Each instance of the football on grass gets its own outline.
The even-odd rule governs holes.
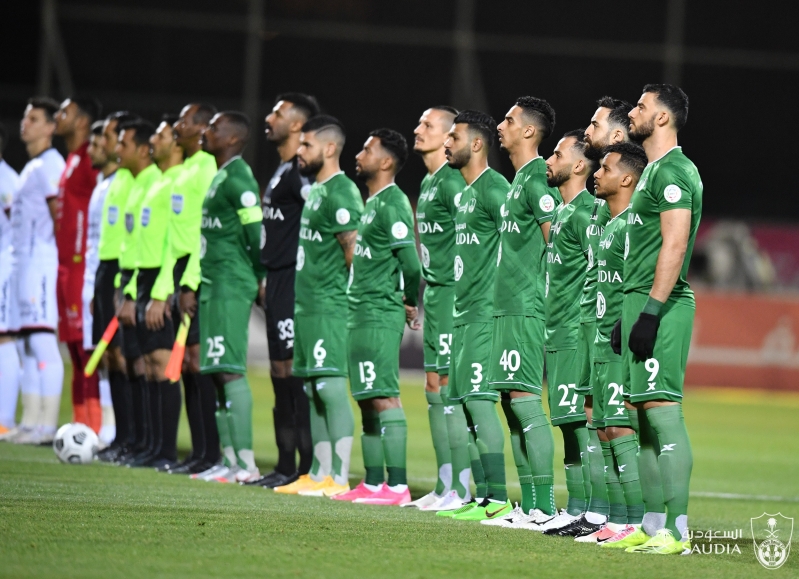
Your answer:
[[[86,425],[81,423],[70,423],[64,425],[58,429],[53,442],[53,447],[56,455],[61,462],[75,464],[86,464],[91,463],[98,449],[99,441],[98,437],[92,429]]]

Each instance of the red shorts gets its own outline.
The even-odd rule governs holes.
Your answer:
[[[85,265],[82,263],[65,265],[59,264],[56,290],[59,315],[58,333],[60,341],[67,342],[83,342],[82,295]]]

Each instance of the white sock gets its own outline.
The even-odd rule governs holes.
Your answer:
[[[257,468],[254,461],[254,451],[250,449],[242,449],[237,452],[238,457],[241,461],[245,463],[245,467],[247,471],[252,472],[256,472]]]
[[[442,465],[439,469],[439,479],[443,482],[444,486],[444,490],[441,492],[442,496],[448,493],[452,486],[452,463],[447,463]]]
[[[21,392],[23,412],[20,425],[29,428],[35,427],[39,422],[39,418],[41,410],[41,400],[40,379],[38,371],[37,362],[35,357],[28,347],[25,339],[19,339],[17,343],[18,354],[22,361],[22,371],[19,378],[19,387]]]
[[[349,470],[353,437],[351,436],[346,436],[336,441],[334,451],[341,461],[341,472],[334,477],[334,482],[339,485],[343,485],[348,484]]]
[[[10,429],[15,426],[16,409],[19,390],[19,384],[21,372],[20,359],[15,342],[11,341],[0,344],[0,425]]]
[[[470,488],[471,468],[466,468],[461,471],[458,475],[458,479],[461,485],[466,491],[466,497],[458,497],[465,501],[469,501],[471,498],[470,492]]]
[[[397,484],[399,485],[389,486],[389,490],[395,493],[401,493],[405,492],[408,488],[407,484]]]
[[[330,441],[321,441],[314,445],[313,452],[319,466],[317,473],[310,473],[310,478],[316,482],[320,482],[331,473],[332,465],[332,447]]]
[[[644,515],[642,522],[642,528],[645,533],[651,537],[655,536],[658,530],[665,528],[666,517],[666,513],[646,512]]]
[[[235,450],[232,446],[228,446],[223,448],[223,454],[228,466],[232,468],[237,466],[237,462]]]
[[[372,485],[364,483],[364,486],[369,490],[373,492],[378,492],[382,487],[382,485]]]
[[[39,388],[42,396],[61,396],[64,376],[64,367],[55,334],[48,332],[37,332],[29,335],[26,339],[27,350],[36,360],[40,383]]]
[[[606,523],[607,519],[607,516],[589,511],[585,512],[585,518],[587,522],[600,525]]]

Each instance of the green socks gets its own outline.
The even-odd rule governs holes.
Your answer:
[[[533,479],[524,438],[521,425],[512,408],[512,400],[509,398],[504,398],[500,401],[509,427],[511,447],[521,487],[521,508],[527,515],[534,508],[535,500],[533,485]]]
[[[236,380],[226,383],[224,387],[228,413],[228,424],[231,438],[238,460],[238,466],[252,472],[257,468],[254,461],[252,426],[252,394],[246,377],[242,377]]]
[[[387,486],[407,485],[406,457],[407,435],[407,423],[403,408],[392,408],[379,413],[379,419],[382,430],[382,443],[388,477]]]
[[[231,467],[237,463],[236,455],[229,427],[228,414],[224,397],[224,388],[217,388],[217,393],[220,398],[217,403],[217,409],[215,413],[215,417],[221,446],[223,451],[223,464],[228,467]]]
[[[380,419],[377,411],[371,410],[366,410],[362,408],[361,411],[362,415],[363,431],[361,436],[362,446],[363,461],[365,469],[365,484],[379,486],[384,482],[384,455],[381,431]]]
[[[434,491],[438,496],[442,496],[451,490],[452,485],[453,467],[445,411],[445,406],[442,394],[446,389],[442,387],[439,393],[425,392],[428,404],[428,414],[434,450],[436,457],[438,476]]]
[[[609,503],[609,513],[608,522],[618,524],[627,524],[627,507],[619,477],[619,473],[614,458],[610,441],[600,441],[604,465],[604,478],[607,488],[607,492]]]
[[[475,485],[475,496],[482,499],[486,497],[487,493],[487,486],[486,477],[481,460],[473,427],[468,427],[468,451],[470,460],[471,470]]]
[[[682,540],[687,530],[687,514],[689,495],[689,488],[693,462],[692,449],[685,424],[681,404],[652,408],[645,411],[652,428],[656,434],[659,445],[657,460],[662,484],[663,496],[667,510],[665,527],[671,531],[676,539]]]
[[[645,411],[639,410],[637,414],[639,428],[638,433],[639,450],[638,455],[638,464],[640,480],[646,516],[642,522],[645,532],[652,537],[663,526],[666,516],[666,509],[660,470],[657,456],[660,449],[656,432],[652,427]]]
[[[466,409],[471,417],[473,425],[482,466],[485,473],[487,498],[503,502],[507,501],[507,492],[505,476],[504,453],[504,434],[494,402],[487,400],[474,400],[466,402]]]
[[[559,425],[564,440],[564,462],[568,501],[566,509],[569,515],[576,516],[586,511],[587,504],[587,497],[582,468],[580,438],[584,439],[587,445],[587,430],[584,423],[573,422]]]
[[[342,377],[326,377],[315,380],[315,395],[323,406],[327,432],[332,449],[330,473],[336,484],[343,485],[348,483],[350,459],[355,425],[346,379]]]
[[[550,425],[543,408],[541,396],[536,395],[513,399],[510,406],[519,421],[524,438],[532,477],[535,501],[534,507],[547,514],[554,515],[556,511],[554,496],[554,439]]]
[[[304,383],[304,389],[309,401],[311,434],[313,446],[313,458],[309,474],[312,480],[319,482],[332,472],[332,448],[325,415],[325,408],[321,400],[315,393],[315,380],[311,380]]]
[[[610,508],[608,490],[605,478],[605,470],[604,447],[599,439],[597,428],[587,427],[588,443],[585,454],[583,456],[583,465],[588,461],[590,481],[590,499],[587,511],[597,514],[608,516]],[[608,453],[610,456],[610,449],[608,444]]]
[[[456,404],[444,407],[444,409],[449,440],[453,476],[452,483],[452,490],[456,491],[460,499],[467,500],[471,497],[469,489],[471,470],[469,447],[469,429],[462,404]],[[477,483],[477,474],[474,479]],[[479,464],[479,454],[477,460]]]
[[[639,477],[638,448],[638,441],[636,435],[628,435],[610,441],[611,448],[614,454],[619,473],[618,477],[623,490],[627,513],[627,523],[632,525],[641,524],[644,513],[644,505]]]

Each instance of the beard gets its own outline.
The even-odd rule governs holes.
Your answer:
[[[466,166],[469,162],[471,158],[471,151],[469,147],[465,147],[458,151],[454,151],[450,150],[451,154],[448,160],[449,166],[456,169],[460,169]]]
[[[654,114],[648,121],[636,126],[636,127],[630,129],[629,134],[631,140],[639,144],[643,143],[646,139],[652,135],[654,131],[655,125]]]
[[[318,158],[310,160],[298,165],[298,169],[301,175],[306,176],[312,176],[318,174],[324,163],[321,154]]]
[[[377,172],[366,169],[361,167],[359,171],[356,167],[356,176],[359,180],[363,182],[367,182],[371,180],[375,176]]]
[[[571,168],[565,168],[557,173],[553,173],[552,177],[547,177],[547,185],[552,188],[556,188],[568,181],[570,177],[571,173]]]

